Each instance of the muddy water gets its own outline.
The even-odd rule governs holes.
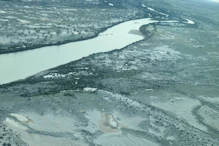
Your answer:
[[[131,33],[134,29],[138,31],[140,26],[146,24],[157,22],[155,21],[148,18],[143,19],[135,20],[125,22],[108,29],[104,32],[100,33],[98,37],[92,39],[76,42],[74,42],[58,46],[51,46],[17,53],[13,53],[0,55],[0,84],[4,84],[28,77],[41,71],[49,69],[69,62],[74,61],[87,56],[94,53],[104,52],[122,48],[132,43],[143,39],[144,37],[142,35]]]

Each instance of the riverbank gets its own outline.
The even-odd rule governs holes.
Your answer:
[[[93,38],[97,36],[101,32],[117,24],[130,20],[142,18],[146,16],[147,12],[142,11],[142,9],[138,9],[130,4],[126,5],[127,6],[118,7],[117,2],[115,2],[115,6],[110,6],[106,4],[95,3],[94,1],[86,2],[91,4],[80,3],[73,5],[65,5],[60,3],[66,3],[66,1],[62,2],[57,2],[53,1],[53,4],[45,3],[23,2],[25,1],[19,2],[16,1],[12,2],[6,1],[4,2],[0,2],[0,31],[2,32],[0,38],[0,54],[16,52],[34,49],[46,46],[57,45],[65,44],[71,42],[80,41]],[[126,13],[126,16],[121,14]]]

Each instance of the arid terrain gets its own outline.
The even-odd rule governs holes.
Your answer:
[[[13,2],[0,1],[1,5],[0,14],[0,24],[4,26],[0,28],[4,34],[0,36],[0,41],[5,42],[0,45],[2,53],[19,50],[23,42],[29,50],[31,45],[48,45],[84,39],[97,36],[107,28],[131,19],[149,18],[158,22],[141,26],[139,30],[131,31],[130,34],[145,36],[142,40],[129,44],[125,47],[106,52],[99,52],[51,69],[42,71],[23,80],[16,81],[6,84],[0,85],[0,145],[5,146],[108,146],[219,146],[219,140],[219,83],[219,40],[219,12],[219,3],[204,1],[173,1],[132,0],[122,1],[84,1],[80,3],[76,1],[66,1],[48,1],[45,5],[42,1],[28,2],[15,2],[17,10],[22,7],[22,11],[16,11],[14,7],[10,8]],[[1,19],[8,20],[1,24]],[[10,19],[9,15],[17,18]],[[21,14],[27,11],[27,15]],[[11,33],[13,35],[6,37]]]

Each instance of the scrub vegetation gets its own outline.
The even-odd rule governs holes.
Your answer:
[[[142,26],[139,31],[146,36],[144,40],[131,44],[121,49],[103,53],[94,54],[76,61],[41,72],[29,78],[0,86],[0,145],[26,145],[37,146],[40,140],[42,146],[76,145],[121,146],[146,146],[219,146],[219,127],[218,123],[219,107],[219,83],[219,52],[218,48],[219,26],[217,8],[210,3],[191,1],[177,1],[172,0],[166,1],[135,1],[130,0],[126,2],[104,1],[82,1],[85,3],[75,3],[71,6],[86,7],[91,6],[96,9],[105,9],[116,16],[120,15],[121,22],[136,17],[151,17],[158,20],[176,20],[180,23],[156,23]],[[117,14],[116,11],[125,11],[129,13],[126,7],[130,7],[130,15]],[[56,3],[65,3],[70,5],[70,1],[65,0]],[[101,23],[110,20],[103,17]],[[104,30],[113,23],[102,27]],[[202,11],[195,11],[202,6]],[[105,15],[100,13],[95,13],[99,16]],[[42,4],[42,0],[35,3]],[[202,15],[204,11],[208,15]],[[77,21],[79,25],[84,23]],[[47,2],[52,4],[53,0]],[[136,16],[127,18],[132,15]]]

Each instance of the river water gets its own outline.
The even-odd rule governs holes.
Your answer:
[[[0,55],[0,84],[4,84],[8,83],[28,77],[42,71],[73,61],[80,59],[80,58],[88,56],[94,53],[105,52],[113,50],[122,48],[130,44],[143,39],[143,35],[132,33],[130,32],[138,32],[141,25],[158,22],[149,18],[144,18],[146,19],[133,20],[122,23],[114,26],[99,34],[98,37],[92,39],[76,42],[74,42],[58,46],[54,46],[44,47],[37,49],[31,50],[15,53],[4,54]]]

